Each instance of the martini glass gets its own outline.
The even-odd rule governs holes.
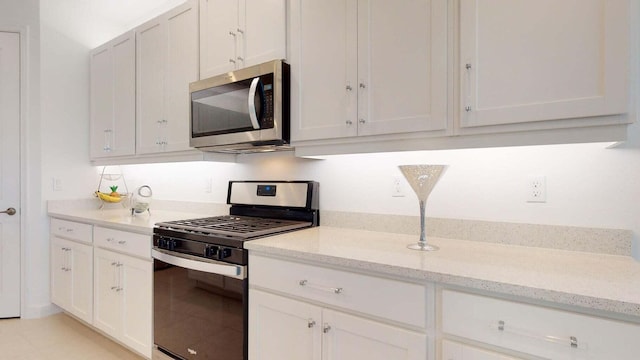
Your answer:
[[[409,249],[425,251],[434,251],[440,249],[436,246],[427,244],[426,240],[425,225],[425,210],[426,202],[431,192],[446,169],[446,165],[400,165],[399,168],[402,173],[411,186],[418,198],[420,211],[420,237],[418,243],[408,245]]]

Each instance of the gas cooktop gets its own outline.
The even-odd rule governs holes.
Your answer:
[[[176,230],[189,233],[213,236],[222,236],[233,237],[243,239],[248,239],[283,232],[314,226],[312,222],[248,216],[227,215],[221,216],[191,219],[157,223],[156,226],[161,229]]]

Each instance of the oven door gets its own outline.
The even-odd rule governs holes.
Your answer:
[[[248,286],[246,276],[246,267],[218,262],[154,248],[152,254],[154,261],[154,344],[159,351],[175,359],[209,359],[246,360],[247,348],[247,336]]]

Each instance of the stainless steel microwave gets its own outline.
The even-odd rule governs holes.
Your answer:
[[[276,60],[226,73],[221,75],[190,83],[191,112],[190,123],[190,146],[206,151],[238,153],[289,149],[290,133],[290,106],[289,102],[290,82],[290,66],[281,60]]]

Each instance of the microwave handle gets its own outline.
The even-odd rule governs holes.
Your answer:
[[[254,101],[258,85],[261,78],[257,77],[252,80],[249,92],[248,100],[248,104],[249,114],[252,125],[254,129],[260,129],[260,126],[258,122],[256,109]]]

